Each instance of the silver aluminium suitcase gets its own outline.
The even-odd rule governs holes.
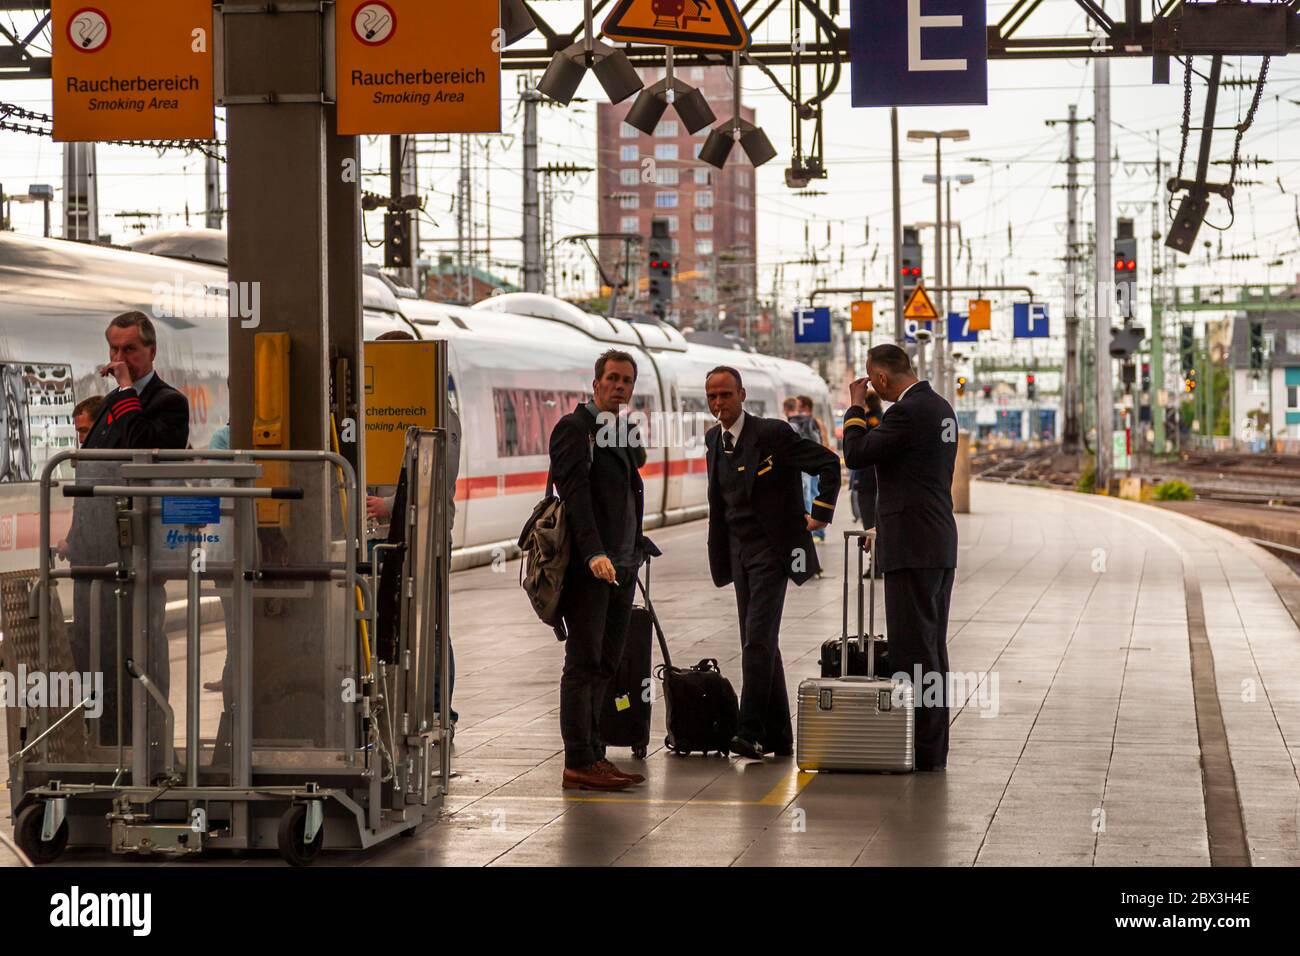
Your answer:
[[[862,543],[865,538],[871,548],[870,615],[866,635],[874,634],[875,584],[875,531],[845,531],[841,676],[836,678],[813,678],[802,681],[798,687],[796,763],[801,771],[852,771],[907,772],[914,770],[914,742],[915,732],[914,689],[910,682],[875,677],[875,637],[865,637],[863,627]],[[859,640],[868,640],[868,676],[847,676],[848,660],[849,550],[852,543],[857,551],[858,590],[857,631]]]

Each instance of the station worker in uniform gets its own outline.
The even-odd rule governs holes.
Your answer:
[[[851,407],[845,412],[844,437],[845,464],[851,469],[875,467],[879,501],[875,519],[877,531],[877,565],[885,580],[886,613],[891,660],[896,673],[902,671],[915,683],[918,667],[924,681],[939,681],[939,706],[923,704],[924,684],[916,687],[915,748],[916,770],[942,771],[946,767],[949,719],[947,697],[949,678],[947,636],[950,601],[957,561],[958,541],[951,489],[957,446],[956,416],[950,404],[914,373],[906,352],[889,343],[868,352],[868,377],[850,384]],[[872,429],[867,405],[873,393],[892,404]]]
[[[742,650],[742,690],[739,734],[730,742],[733,753],[760,760],[767,751],[784,757],[793,754],[793,728],[778,638],[787,580],[800,585],[821,571],[810,532],[825,528],[832,520],[841,479],[839,458],[817,441],[800,437],[787,421],[751,416],[742,410],[746,395],[739,371],[723,365],[706,376],[706,397],[717,424],[706,433],[709,515],[708,548],[711,576],[717,588],[735,584]],[[816,475],[820,492],[805,511],[802,475]]]
[[[98,371],[117,385],[104,397],[82,446],[84,450],[186,449],[189,437],[189,406],[185,395],[163,381],[155,369],[157,338],[154,324],[143,312],[129,311],[113,318],[106,331],[109,359]],[[72,524],[63,556],[75,565],[103,565],[117,562],[120,556],[111,500],[98,498],[78,498],[75,503]],[[166,595],[162,585],[150,586],[150,678],[166,696],[171,676],[165,628]],[[103,587],[100,607],[92,609],[89,582],[78,582],[86,585],[75,597],[73,640],[74,660],[89,659],[89,623],[92,612],[105,622],[116,621],[112,587]],[[117,681],[125,674],[121,661],[105,664],[104,708],[100,723],[102,741],[116,744]],[[78,483],[118,482],[119,462],[83,462],[77,468]],[[101,659],[109,663],[116,645],[111,625],[101,629]],[[124,695],[123,736],[130,741],[132,719],[131,694]],[[162,728],[162,716],[151,700],[147,702],[150,728]],[[124,640],[123,654],[131,655],[131,642]],[[159,762],[161,751],[156,747],[150,764]]]
[[[655,557],[659,552],[643,534],[643,485],[639,470],[647,458],[637,430],[604,427],[631,401],[638,372],[634,357],[626,352],[610,349],[597,359],[592,387],[593,400],[579,405],[558,422],[551,433],[549,447],[552,478],[565,507],[572,552],[562,590],[560,607],[565,629],[565,660],[560,687],[560,720],[565,753],[563,789],[619,790],[644,781],[643,775],[624,772],[608,760],[598,727],[605,695],[621,661],[628,630],[637,574],[647,554]]]

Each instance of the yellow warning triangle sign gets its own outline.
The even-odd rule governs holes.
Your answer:
[[[734,0],[618,0],[602,27],[603,34],[612,40],[722,50],[744,50],[750,46],[750,35]]]
[[[923,286],[917,285],[911,295],[904,308],[904,318],[913,320],[926,321],[936,321],[939,317],[937,311],[931,299]]]

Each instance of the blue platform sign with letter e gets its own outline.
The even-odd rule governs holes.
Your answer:
[[[1049,326],[1047,305],[1043,303],[1013,303],[1013,338],[1028,338],[1049,337]]]
[[[831,342],[831,319],[829,307],[818,307],[794,311],[794,340],[796,344],[822,344]]]
[[[950,342],[978,342],[978,331],[970,330],[970,323],[968,315],[950,312],[947,319],[948,323],[948,338]]]
[[[220,497],[163,496],[162,501],[162,524],[167,525],[202,525],[219,524],[221,520]]]
[[[850,44],[853,107],[937,105],[984,105],[988,104],[986,10],[985,0],[852,0]]]

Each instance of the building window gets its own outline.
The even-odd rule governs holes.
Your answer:
[[[751,208],[751,201],[748,193],[741,192],[737,196],[736,204],[738,209],[747,209]]]
[[[671,185],[675,186],[679,184],[679,178],[680,170],[676,168],[661,168],[656,169],[656,184],[663,186]]]
[[[620,137],[624,139],[635,138],[640,135],[640,131],[626,122],[621,122],[620,127]]]
[[[1289,409],[1295,409],[1300,406],[1300,401],[1298,401],[1298,392],[1300,392],[1300,386],[1289,386],[1287,389],[1287,403]]]
[[[621,217],[621,232],[636,234],[640,232],[639,217]]]
[[[661,160],[677,160],[679,157],[677,144],[673,143],[666,143],[664,144],[656,144],[655,149],[655,158]]]
[[[1286,331],[1286,353],[1292,355],[1300,355],[1300,329],[1291,329]]]
[[[713,229],[713,218],[711,214],[697,214],[694,218],[694,229],[698,232],[711,232]]]
[[[700,239],[696,241],[696,254],[703,256],[713,255],[713,239]]]
[[[655,196],[655,204],[656,208],[677,208],[678,204],[678,193],[674,192],[658,192]]]
[[[750,224],[748,219],[743,217],[739,217],[736,222],[738,232],[742,234],[748,234],[750,230]]]
[[[637,162],[639,158],[639,150],[637,146],[633,145],[625,145],[620,148],[620,160],[623,162]]]
[[[735,174],[735,182],[738,187],[743,188],[747,188],[749,185],[749,176],[747,171],[741,170],[737,170]]]
[[[656,128],[654,134],[655,138],[676,138],[679,134],[679,126],[677,121],[673,120],[666,120],[660,122]]]
[[[671,234],[677,232],[679,228],[679,220],[677,216],[669,216],[663,217],[668,225],[668,230]],[[679,251],[678,239],[671,239],[671,248],[674,254]]]
[[[697,142],[693,144],[693,152],[694,158],[698,160],[700,156],[704,143],[702,142]]]
[[[1265,373],[1253,374],[1255,373],[1248,373],[1249,389],[1249,393],[1253,395],[1267,395],[1269,390],[1269,381]]]
[[[695,194],[695,203],[698,208],[711,208],[714,204],[714,197],[712,191],[697,191]]]
[[[625,168],[620,171],[620,181],[623,186],[635,186],[639,184],[639,170],[635,168]]]
[[[637,194],[620,194],[619,199],[620,208],[625,210],[640,209],[640,196]]]
[[[696,185],[712,185],[712,170],[707,168],[697,168],[694,171]],[[698,158],[698,150],[697,155]]]

